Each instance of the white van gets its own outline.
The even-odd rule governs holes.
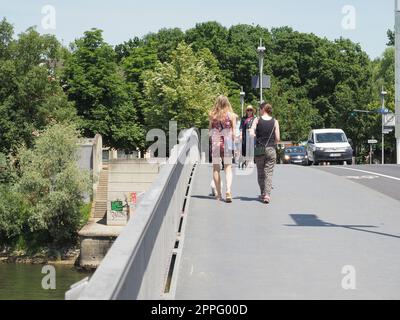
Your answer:
[[[353,150],[343,130],[339,129],[320,129],[316,130],[312,130],[308,136],[307,153],[309,164],[317,165],[322,162],[345,164],[352,164]]]

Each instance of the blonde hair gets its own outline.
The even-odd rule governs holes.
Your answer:
[[[230,113],[234,116],[234,113],[231,105],[228,98],[223,95],[219,95],[221,96],[218,96],[212,109],[209,115],[211,120],[212,119],[216,119],[221,121],[225,119],[227,114]]]

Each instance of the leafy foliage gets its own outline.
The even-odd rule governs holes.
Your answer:
[[[82,128],[85,136],[93,136],[98,133],[102,134],[105,144],[111,147],[123,149],[135,150],[143,142],[143,133],[137,122],[136,112],[130,92],[130,86],[126,83],[125,79],[116,62],[117,56],[112,47],[103,41],[101,30],[94,29],[85,33],[84,37],[74,42],[72,53],[66,56],[64,75],[68,97],[76,103],[77,111],[82,120]]]
[[[224,88],[217,80],[216,75],[212,70],[213,65],[215,68],[216,61],[209,53],[203,52],[196,55],[191,47],[182,42],[171,55],[171,62],[158,62],[154,70],[146,71],[143,76],[144,80],[145,110],[145,116],[146,124],[151,128],[158,128],[168,131],[168,120],[177,121],[179,128],[186,128],[195,126],[200,128],[206,126],[208,117],[208,112],[216,96],[224,92]],[[207,63],[203,58],[206,54],[209,60]]]
[[[389,42],[386,44],[389,46],[394,46],[395,44],[395,32],[389,29],[387,32],[387,34]]]
[[[23,145],[32,146],[35,131],[43,129],[47,125],[54,121],[74,121],[75,111],[73,104],[68,102],[57,79],[56,66],[60,58],[60,45],[54,36],[41,35],[31,27],[25,32],[20,34],[18,40],[13,39],[13,28],[4,18],[0,23],[0,151],[7,153],[15,153],[17,149]]]
[[[29,216],[27,222],[32,232],[46,232],[53,241],[57,243],[74,239],[78,227],[81,221],[80,209],[83,204],[82,195],[90,191],[89,175],[82,172],[77,165],[77,153],[78,133],[73,125],[62,125],[56,124],[51,126],[37,138],[34,148],[30,149],[22,149],[19,154],[21,177],[18,183],[18,191],[23,194],[29,206]]]
[[[4,185],[0,185],[0,243],[3,242],[3,243],[7,242],[11,239],[18,236],[22,231],[27,214],[28,210],[27,204],[22,195],[14,190],[9,188],[9,186],[2,184]]]
[[[344,129],[356,147],[357,157],[367,153],[366,139],[380,136],[380,115],[354,115],[354,109],[377,110],[381,104],[379,93],[383,86],[387,92],[386,107],[394,111],[394,74],[395,52],[393,47],[388,47],[380,59],[372,61],[359,45],[343,38],[333,41],[310,34],[298,32],[289,27],[267,29],[261,26],[239,24],[227,28],[214,21],[200,23],[185,32],[177,28],[167,29],[130,39],[114,48],[105,42],[101,30],[95,29],[86,32],[68,48],[63,48],[54,36],[40,34],[32,27],[14,38],[13,26],[4,18],[0,23],[0,240],[17,238],[22,247],[29,242],[53,241],[57,243],[73,239],[79,226],[86,221],[89,214],[89,205],[83,205],[82,196],[88,189],[88,178],[76,166],[76,145],[79,130],[86,138],[102,133],[104,143],[108,146],[129,151],[146,148],[144,140],[145,129],[159,128],[167,130],[169,120],[178,121],[179,129],[195,126],[201,128],[207,127],[207,116],[216,96],[223,93],[228,95],[236,113],[240,114],[239,88],[243,86],[246,96],[246,103],[258,104],[258,91],[251,87],[251,77],[259,73],[257,47],[261,38],[266,49],[264,73],[272,76],[272,88],[264,91],[264,99],[273,103],[274,115],[280,120],[282,139],[297,142],[305,140],[310,129],[334,127]],[[386,136],[387,155],[394,158],[394,134]],[[389,46],[394,46],[394,31],[388,30]]]

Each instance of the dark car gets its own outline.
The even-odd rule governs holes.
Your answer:
[[[307,165],[308,163],[308,158],[306,148],[302,146],[297,146],[293,147],[285,148],[283,158],[283,163],[288,164],[292,164]]]

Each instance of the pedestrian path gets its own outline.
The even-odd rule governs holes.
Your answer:
[[[219,202],[210,197],[211,166],[199,165],[195,173],[184,233],[184,242],[177,269],[176,299],[382,299],[400,299],[400,202],[352,181],[311,167],[289,166],[277,166],[274,175],[274,189],[270,206],[257,201],[258,191],[256,172],[249,176],[235,176],[233,190],[234,202],[230,204]],[[355,285],[355,290],[345,290]]]

